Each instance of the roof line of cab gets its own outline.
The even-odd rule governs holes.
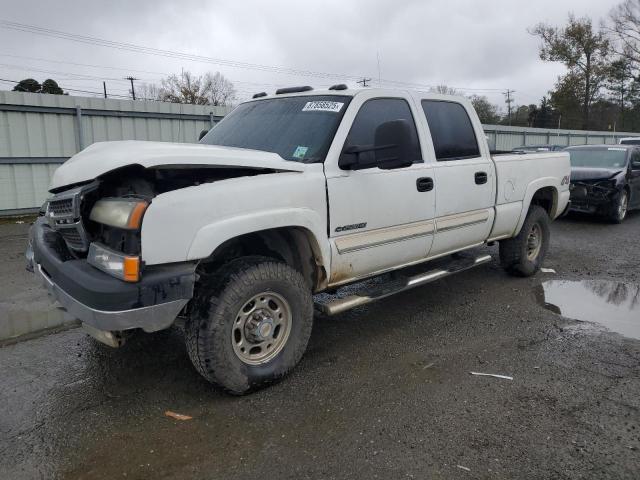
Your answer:
[[[467,97],[455,95],[445,95],[434,92],[430,92],[408,89],[380,88],[351,88],[342,83],[333,85],[327,89],[314,90],[312,86],[299,86],[280,88],[276,90],[274,94],[270,94],[264,91],[254,94],[248,101],[253,101],[265,99],[271,99],[279,97],[318,95],[337,95],[353,97],[363,93],[372,91],[379,92],[383,95],[393,95],[393,92],[397,93],[402,92],[406,94],[413,92],[427,95],[431,98],[461,102],[468,101]]]

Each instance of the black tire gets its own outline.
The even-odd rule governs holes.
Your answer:
[[[534,205],[529,208],[526,218],[521,230],[517,236],[513,238],[501,241],[499,249],[500,259],[501,264],[508,273],[515,276],[526,277],[530,276],[536,273],[542,265],[548,249],[550,236],[549,219],[547,212],[540,206]],[[534,256],[530,256],[530,247],[529,240],[535,228],[537,230],[540,241],[539,248]]]
[[[628,206],[629,196],[627,190],[623,189],[616,196],[615,200],[613,204],[610,209],[608,216],[609,221],[615,224],[620,224],[625,220],[628,210]]]
[[[313,303],[310,289],[301,274],[284,263],[265,257],[245,257],[229,262],[218,271],[212,281],[203,281],[196,290],[193,301],[193,307],[185,324],[185,334],[188,353],[197,371],[209,381],[222,387],[230,393],[241,395],[278,381],[297,365],[306,349],[313,323]],[[290,327],[276,355],[259,364],[248,364],[235,352],[239,348],[233,337],[240,329],[245,336],[244,329],[239,328],[240,316],[245,315],[242,310],[253,297],[259,297],[264,292],[283,298],[289,311]],[[254,306],[253,310],[257,312],[258,308]]]

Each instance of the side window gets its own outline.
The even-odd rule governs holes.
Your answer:
[[[406,100],[397,98],[380,98],[368,100],[362,105],[355,118],[345,142],[345,146],[362,145],[374,145],[375,134],[377,127],[386,122],[397,120],[404,120],[408,122],[411,128],[411,143],[408,147],[411,157],[415,163],[422,162],[422,157],[415,122],[409,106]],[[372,162],[375,157],[375,151],[361,153],[361,156],[369,156]],[[365,161],[370,159],[365,157]]]
[[[447,161],[478,157],[480,153],[476,136],[470,119],[465,109],[461,104],[447,101],[423,100],[421,103],[427,120],[434,146],[437,161]]]
[[[632,170],[640,170],[640,149],[634,149],[632,153],[630,158]]]

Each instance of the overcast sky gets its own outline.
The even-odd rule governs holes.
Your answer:
[[[502,89],[514,89],[517,104],[536,103],[553,85],[563,66],[541,62],[538,57],[538,39],[526,33],[528,28],[542,21],[560,25],[566,21],[568,12],[590,16],[596,26],[619,1],[613,0],[465,0],[321,1],[213,1],[193,0],[115,1],[67,0],[60,2],[33,0],[23,2],[3,0],[0,19],[109,40],[233,61],[349,76],[366,76],[389,86],[388,80],[428,85],[444,84],[458,88],[463,93],[484,94],[503,107]],[[277,72],[162,57],[79,43],[0,27],[0,78],[12,80],[33,77],[41,81],[49,77],[56,79],[63,88],[101,92],[103,78],[110,94],[127,95],[127,82],[121,78],[131,73],[142,82],[152,83],[183,68],[194,72],[219,71],[235,83],[239,100],[261,90],[272,91],[278,86],[308,84],[319,87],[338,83],[339,79],[288,75]],[[0,88],[11,89],[11,85],[5,82]]]

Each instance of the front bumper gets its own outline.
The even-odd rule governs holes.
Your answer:
[[[594,187],[589,185],[573,184],[570,197],[571,201],[570,211],[594,214],[607,213],[615,202],[619,193],[618,189],[599,187]]]
[[[128,283],[113,277],[91,266],[83,259],[70,258],[65,255],[64,246],[58,233],[51,229],[43,219],[38,219],[31,228],[27,258],[34,272],[38,275],[49,292],[71,315],[97,330],[120,331],[139,328],[151,332],[168,328],[192,296],[195,280],[195,266],[193,262],[147,267],[140,282]]]

